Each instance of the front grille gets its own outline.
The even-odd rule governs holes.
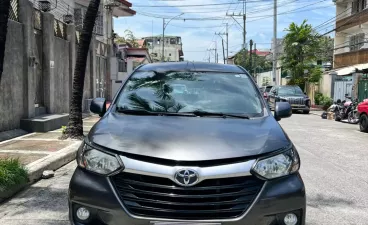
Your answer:
[[[301,105],[305,105],[304,98],[298,98],[292,97],[288,97],[287,100],[290,104]]]
[[[130,213],[138,216],[159,218],[191,220],[214,219],[226,219],[239,217],[251,205],[264,183],[265,182],[253,176],[237,177],[205,180],[192,187],[183,187],[178,185],[169,179],[128,173],[121,173],[112,177],[112,181],[119,196]]]

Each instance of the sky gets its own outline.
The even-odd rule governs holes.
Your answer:
[[[222,49],[222,37],[225,41],[225,56],[226,54],[226,36],[217,35],[214,33],[224,33],[226,30],[226,23],[228,24],[229,44],[229,56],[233,55],[242,48],[243,38],[242,17],[235,17],[226,16],[226,14],[241,14],[243,9],[243,2],[240,0],[127,0],[133,4],[132,8],[138,13],[135,16],[118,18],[114,20],[114,31],[123,37],[125,30],[130,29],[137,38],[155,35],[162,35],[163,21],[163,16],[167,23],[171,18],[176,17],[169,22],[165,30],[165,35],[181,36],[183,45],[184,59],[191,61],[214,61],[214,51],[208,49],[213,49],[217,46],[220,62],[223,58]],[[335,6],[332,0],[278,0],[277,15],[277,37],[281,38],[286,34],[285,29],[293,22],[300,24],[305,19],[313,26],[318,33],[323,34],[334,29],[335,21]],[[247,32],[246,39],[248,47],[250,38],[256,43],[257,49],[270,49],[273,36],[273,6],[274,2],[269,0],[246,0],[246,14],[247,18],[246,28]],[[333,32],[328,35],[333,36]]]

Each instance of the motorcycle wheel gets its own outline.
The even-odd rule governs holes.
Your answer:
[[[348,122],[354,124],[358,122],[358,119],[355,112],[351,111],[350,111],[348,115]]]

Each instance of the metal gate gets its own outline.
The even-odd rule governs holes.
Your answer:
[[[361,102],[365,99],[368,99],[368,79],[363,79],[359,81],[358,86],[358,98],[359,102]]]
[[[352,81],[345,81],[341,80],[339,81],[335,81],[334,84],[334,93],[333,100],[336,101],[339,99],[344,100],[345,98],[345,94],[348,94],[350,97],[352,93],[352,89],[353,83]]]

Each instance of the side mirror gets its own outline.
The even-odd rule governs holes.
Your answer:
[[[98,114],[101,118],[106,112],[106,99],[104,98],[96,98],[92,100],[90,107],[90,111],[93,113]]]
[[[276,92],[278,91],[274,90],[271,92],[275,95],[278,93]]]
[[[276,104],[274,112],[274,116],[277,121],[279,121],[283,118],[287,118],[291,116],[292,114],[292,110],[291,105],[287,102],[276,102]]]
[[[308,93],[304,92],[305,95],[308,95],[306,94]]]

